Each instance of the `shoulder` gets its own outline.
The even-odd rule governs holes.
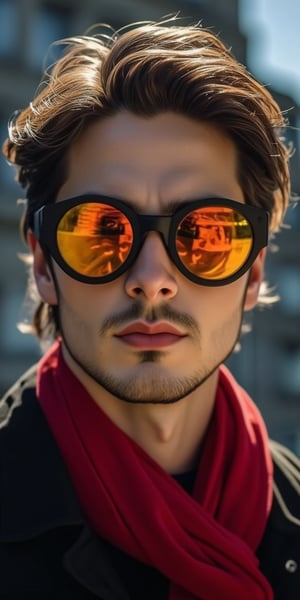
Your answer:
[[[274,492],[272,509],[263,540],[257,553],[260,560],[261,569],[269,580],[275,592],[275,598],[279,600],[299,600],[300,578],[300,459],[287,448],[276,442],[270,441],[270,448],[274,466],[274,479],[273,486]]]
[[[274,496],[280,509],[282,521],[290,524],[292,529],[296,532],[300,533],[300,458],[296,456],[293,452],[284,446],[274,441],[270,441],[270,448],[274,466]]]
[[[37,366],[35,365],[18,379],[16,383],[10,388],[0,401],[0,458],[1,508],[3,508],[3,498],[7,497],[8,491],[12,489],[22,495],[25,487],[25,478],[32,483],[36,478],[42,462],[49,453],[49,448],[53,446],[51,433],[36,397],[36,376]]]
[[[5,428],[10,422],[16,408],[21,406],[26,398],[31,399],[35,398],[36,373],[37,369],[37,365],[33,365],[29,370],[25,372],[5,394],[0,400],[0,429]]]
[[[77,523],[82,520],[79,505],[68,473],[57,445],[36,396],[36,365],[22,376],[1,400],[0,445],[0,542],[30,539],[45,531],[62,524]]]
[[[0,401],[0,458],[1,468],[17,467],[22,464],[29,471],[31,463],[25,463],[25,457],[29,460],[29,452],[39,454],[38,448],[44,448],[46,443],[48,444],[51,437],[49,428],[38,401],[36,397],[36,379],[37,365],[34,365],[20,377],[17,381],[6,393]]]

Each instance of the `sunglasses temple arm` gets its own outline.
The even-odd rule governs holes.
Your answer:
[[[32,221],[32,226],[33,232],[36,238],[40,240],[40,235],[42,226],[43,214],[43,207],[42,207],[34,213]]]

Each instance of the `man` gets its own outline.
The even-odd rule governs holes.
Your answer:
[[[27,204],[23,222],[23,231],[31,251],[34,277],[40,300],[32,324],[41,341],[54,341],[38,365],[29,371],[6,396],[7,414],[1,433],[1,561],[0,598],[65,598],[208,600],[299,599],[299,485],[296,456],[269,441],[259,410],[223,365],[238,341],[243,315],[255,307],[262,282],[268,232],[279,229],[289,200],[288,152],[279,137],[284,125],[279,108],[266,89],[254,80],[213,34],[198,27],[181,27],[174,23],[133,26],[119,36],[80,37],[65,41],[66,49],[32,103],[14,118],[3,152],[16,168],[19,182],[26,190]]]

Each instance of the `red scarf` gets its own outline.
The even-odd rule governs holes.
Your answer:
[[[38,397],[69,471],[85,514],[95,531],[128,554],[156,568],[170,580],[169,600],[242,600],[272,600],[273,594],[269,584],[259,570],[258,561],[254,553],[260,543],[272,502],[272,464],[268,449],[267,436],[261,416],[252,401],[223,365],[220,369],[219,382],[214,413],[203,446],[193,496],[189,496],[173,478],[168,474],[132,440],[116,426],[96,404],[63,360],[60,344],[55,344],[39,364],[37,391]]]

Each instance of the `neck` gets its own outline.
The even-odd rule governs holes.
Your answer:
[[[218,369],[197,389],[181,400],[170,404],[132,403],[126,402],[114,396],[104,389],[75,363],[67,352],[63,354],[68,365],[87,390],[95,402],[116,425],[133,440],[166,471],[173,474],[181,473],[194,467],[198,460],[202,442],[212,415],[215,399],[218,376]]]
[[[194,467],[198,460],[203,439],[213,411],[217,376],[204,384],[192,394],[173,404],[134,405],[132,410],[127,411],[127,418],[124,422],[127,434],[139,444],[163,469],[172,474],[181,473]]]

